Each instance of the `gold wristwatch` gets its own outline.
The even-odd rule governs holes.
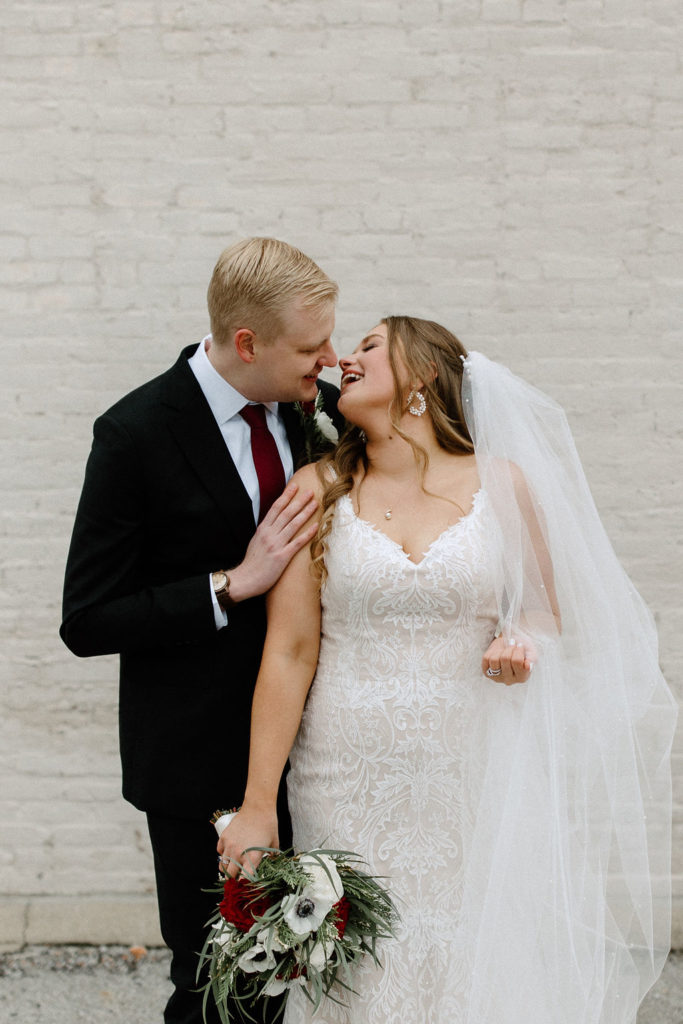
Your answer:
[[[230,596],[230,578],[228,574],[225,570],[220,570],[212,573],[212,582],[214,593],[220,607],[224,610],[233,607],[235,603]]]

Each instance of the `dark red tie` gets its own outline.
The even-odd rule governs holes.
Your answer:
[[[267,426],[264,405],[246,405],[240,413],[251,429],[251,446],[254,463],[259,483],[260,502],[259,523],[263,519],[273,503],[281,494],[286,484],[284,471],[275,440]]]

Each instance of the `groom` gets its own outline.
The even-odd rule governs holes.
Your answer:
[[[201,892],[217,879],[216,835],[208,820],[214,810],[240,803],[246,780],[251,699],[265,636],[265,595],[295,553],[313,538],[315,499],[284,483],[304,457],[311,425],[292,403],[312,403],[320,391],[325,409],[339,428],[335,387],[317,379],[323,367],[337,365],[331,342],[337,287],[310,258],[285,243],[269,238],[248,238],[221,253],[207,292],[212,335],[183,351],[174,367],[121,399],[97,420],[67,563],[61,637],[77,656],[120,653],[120,734],[124,797],[147,814],[155,867],[162,934],[172,953],[171,978],[176,988],[165,1010],[165,1024],[202,1024],[201,997],[195,993],[197,957],[205,938],[204,924],[215,908],[216,898]]]

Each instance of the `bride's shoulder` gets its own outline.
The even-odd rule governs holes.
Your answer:
[[[319,471],[315,463],[311,463],[304,466],[297,470],[292,477],[290,482],[296,484],[300,490],[309,490],[313,492],[318,501],[322,495],[324,487],[324,483]]]
[[[489,479],[509,484],[518,498],[527,498],[530,490],[528,481],[521,467],[516,463],[506,458],[495,456],[488,461],[488,471],[487,475]]]

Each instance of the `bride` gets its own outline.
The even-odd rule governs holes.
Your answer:
[[[249,775],[243,806],[219,839],[219,852],[237,873],[249,847],[279,846],[275,794],[289,755],[288,789],[295,849],[330,847],[358,852],[387,883],[402,913],[399,934],[382,949],[383,971],[364,963],[348,991],[324,1002],[315,1019],[328,1024],[633,1024],[638,1003],[660,972],[669,944],[669,750],[676,711],[658,668],[652,620],[618,563],[600,525],[562,413],[552,401],[485,357],[467,353],[454,335],[433,322],[390,316],[371,330],[350,357],[343,359],[339,409],[350,423],[334,454],[298,472],[299,486],[316,489],[321,509],[317,539],[294,558],[268,598],[268,634],[253,703]],[[310,1019],[310,1004],[297,985],[290,993],[284,1022],[302,1024]]]

